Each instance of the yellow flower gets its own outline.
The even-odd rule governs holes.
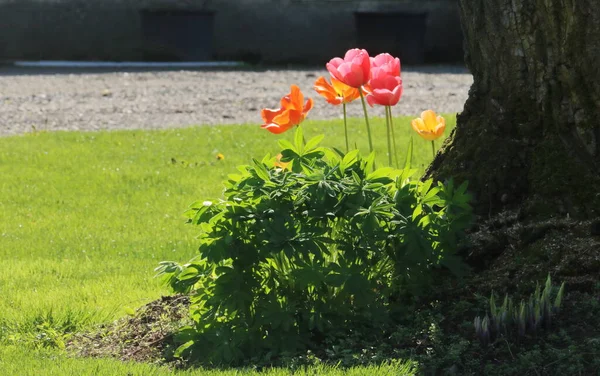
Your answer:
[[[445,127],[445,119],[441,116],[436,116],[435,112],[431,110],[426,110],[421,113],[421,117],[413,119],[411,122],[412,127],[420,136],[426,140],[432,141],[440,137],[444,133]]]
[[[291,162],[283,162],[281,161],[282,155],[280,152],[276,157],[275,166],[285,170],[286,169],[287,169],[290,163]]]
[[[216,159],[219,160],[223,160],[225,157],[222,153],[218,153],[216,156]]]

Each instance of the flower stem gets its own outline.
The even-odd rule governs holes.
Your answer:
[[[392,113],[391,108],[389,105],[387,108],[389,115],[390,122],[390,126],[392,138],[394,153],[396,165],[396,168],[399,168],[398,156],[396,144],[395,135],[394,130]]]
[[[346,153],[350,152],[349,151],[349,144],[348,135],[347,122],[346,103],[343,103],[343,111],[344,127],[345,137],[346,149]]]
[[[432,140],[431,142],[432,148],[432,152],[434,160],[435,158],[435,146],[434,142],[436,141]]]
[[[389,106],[385,106],[386,122],[387,137],[388,155],[388,163],[391,168],[392,165],[392,159],[391,140],[390,119]]]
[[[369,146],[371,154],[373,152],[373,148],[371,132],[368,117],[366,103],[363,93],[361,88],[359,88],[359,91],[362,103],[364,113],[367,130]]]

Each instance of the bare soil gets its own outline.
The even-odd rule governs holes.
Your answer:
[[[261,123],[260,109],[277,107],[282,96],[288,93],[291,84],[297,84],[307,96],[314,98],[315,106],[309,115],[309,119],[335,119],[341,117],[341,109],[328,104],[313,91],[312,86],[318,76],[329,76],[325,69],[198,70],[192,71],[129,71],[38,69],[0,66],[0,136],[36,131],[79,130],[85,131],[127,129],[151,129],[224,124]],[[416,115],[428,108],[444,113],[461,112],[473,78],[464,67],[453,66],[433,66],[403,69],[404,92],[401,102],[393,110],[395,115]],[[362,108],[358,102],[348,106],[349,116],[362,116]],[[371,109],[372,116],[384,116],[383,107]]]

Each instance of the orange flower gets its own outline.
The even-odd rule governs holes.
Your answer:
[[[263,109],[261,113],[264,123],[261,127],[275,134],[279,134],[284,132],[301,123],[305,118],[307,114],[313,107],[313,101],[310,97],[304,104],[304,97],[298,86],[292,84],[290,93],[281,99],[281,109]]]
[[[275,166],[285,170],[288,166],[291,163],[289,162],[283,162],[281,161],[282,155],[280,152],[276,157]]]
[[[432,141],[440,137],[443,133],[445,129],[445,119],[441,116],[436,116],[435,112],[431,110],[427,110],[422,112],[420,118],[416,118],[411,121],[412,128],[423,138],[426,140]]]
[[[360,95],[359,89],[351,87],[332,77],[330,85],[324,77],[321,76],[315,81],[314,90],[319,94],[325,98],[327,102],[334,105],[338,105],[344,103],[349,103],[358,98]]]

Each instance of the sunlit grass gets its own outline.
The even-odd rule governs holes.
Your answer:
[[[368,375],[385,376],[411,376],[416,374],[413,362],[393,362],[386,364],[345,369],[327,366],[317,366],[301,368],[295,371],[279,368],[267,369],[260,372],[252,370],[237,369],[231,370],[217,370],[193,369],[182,371],[177,371],[148,364],[126,362],[110,359],[77,359],[65,357],[54,350],[38,350],[33,352],[13,347],[0,347],[0,370],[3,375],[36,376],[80,376],[84,375],[113,376],[165,376],[169,375],[182,376],[287,376],[295,375],[302,376],[364,376]]]
[[[15,344],[14,333],[29,333],[41,322],[48,321],[65,330],[76,330],[123,316],[127,308],[135,308],[169,292],[153,278],[153,269],[160,260],[186,261],[195,254],[197,229],[184,224],[183,212],[194,200],[218,198],[222,191],[222,182],[238,165],[248,163],[252,157],[261,158],[268,152],[273,155],[278,152],[277,138],[293,139],[293,131],[276,137],[254,125],[231,125],[156,131],[128,131],[87,133],[73,132],[39,133],[0,139],[0,256],[3,262],[0,274],[0,344]],[[400,161],[404,161],[406,145],[412,135],[415,143],[413,166],[422,172],[431,159],[430,144],[416,136],[410,127],[408,118],[396,118],[397,145],[401,148]],[[307,138],[323,133],[327,136],[322,144],[343,149],[344,141],[341,121],[308,121],[303,124]],[[387,164],[385,125],[383,119],[375,119],[372,125],[379,166]],[[350,142],[367,152],[366,130],[361,119],[349,119]],[[456,120],[448,116],[449,129]],[[222,153],[225,159],[217,160],[217,153]]]

